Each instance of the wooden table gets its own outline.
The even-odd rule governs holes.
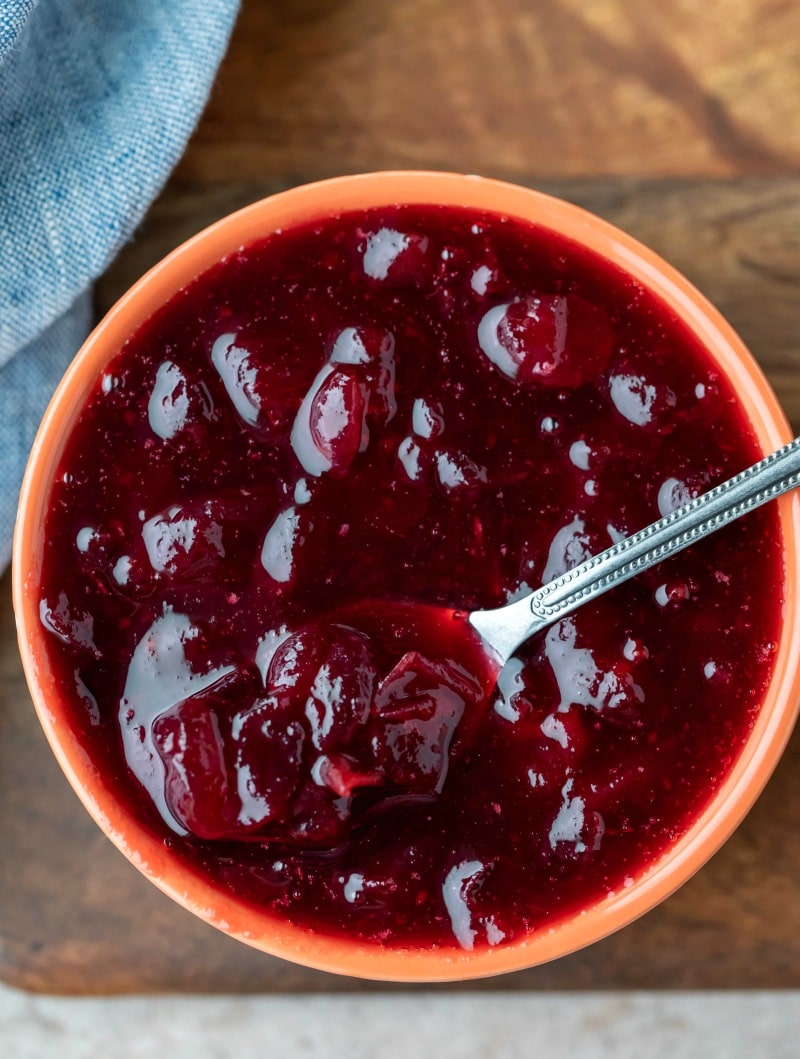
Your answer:
[[[647,242],[688,275],[737,327],[764,367],[796,428],[800,426],[800,9],[792,0],[659,0],[658,5],[632,0],[408,0],[246,0],[211,101],[184,159],[137,235],[97,287],[99,313],[151,264],[188,235],[229,210],[282,187],[334,174],[381,168],[447,168],[503,177],[553,192],[588,207]],[[0,591],[0,979],[23,988],[72,993],[158,990],[279,991],[381,988],[304,970],[258,954],[210,929],[160,895],[101,836],[63,780],[35,721],[17,657],[7,575]],[[800,797],[800,741],[797,737],[747,822],[705,869],[664,905],[611,939],[552,965],[464,987],[506,990],[642,987],[800,987]]]

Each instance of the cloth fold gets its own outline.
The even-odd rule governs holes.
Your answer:
[[[0,7],[0,569],[7,563],[20,480],[35,429],[56,384],[89,328],[89,302],[86,292],[130,236],[180,156],[205,103],[239,6],[235,0],[18,0],[6,0]]]

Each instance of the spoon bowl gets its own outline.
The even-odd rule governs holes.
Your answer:
[[[477,611],[469,615],[469,622],[478,632],[486,646],[502,667],[524,641],[572,612],[584,603],[639,574],[800,484],[800,437],[723,483],[679,507],[663,518],[578,565],[536,591],[513,603],[493,610]]]

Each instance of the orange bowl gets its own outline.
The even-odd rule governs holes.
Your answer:
[[[701,342],[731,384],[764,454],[790,440],[790,430],[779,405],[760,369],[734,331],[688,281],[647,248],[605,222],[571,204],[516,186],[471,176],[424,172],[388,172],[340,178],[296,188],[256,203],[221,220],[180,246],[137,282],[112,309],[83,345],[52,399],[34,443],[22,489],[14,547],[14,600],[22,659],[37,713],[58,761],[84,805],[110,840],[159,888],[205,921],[256,948],[312,967],[367,978],[418,982],[476,978],[531,966],[568,954],[619,929],[663,900],[700,868],[739,824],[770,776],[790,735],[800,699],[800,623],[798,619],[798,528],[800,500],[791,494],[778,500],[786,598],[773,675],[755,725],[733,769],[689,831],[636,879],[633,885],[601,900],[577,916],[502,947],[467,952],[457,947],[426,950],[382,947],[316,933],[294,925],[223,892],[179,861],[116,797],[110,780],[95,768],[66,719],[65,708],[51,670],[38,610],[44,524],[52,483],[65,444],[98,377],[129,336],[180,289],[231,252],[271,232],[347,210],[398,204],[440,204],[494,211],[540,225],[585,246],[627,272],[665,304]]]

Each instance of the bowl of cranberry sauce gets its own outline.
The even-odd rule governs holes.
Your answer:
[[[119,301],[80,351],[47,411],[26,474],[15,546],[15,600],[25,669],[42,725],[72,785],[106,834],[158,886],[211,924],[266,951],[316,967],[369,977],[415,980],[467,978],[530,966],[575,950],[632,921],[683,883],[729,835],[760,792],[788,738],[797,704],[796,500],[783,498],[581,609],[526,643],[499,673],[463,620],[465,612],[510,602],[737,472],[789,438],[777,400],[734,332],[684,279],[634,240],[573,206],[508,184],[448,174],[402,173],[343,178],[286,192],[230,216],[175,251]]]

